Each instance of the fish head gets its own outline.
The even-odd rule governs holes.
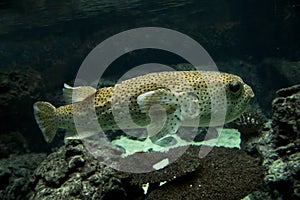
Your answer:
[[[227,105],[226,117],[225,122],[227,123],[232,121],[239,117],[248,107],[250,103],[250,102],[254,97],[254,93],[251,87],[245,83],[243,81],[240,77],[235,75],[229,74],[224,74],[223,80],[225,88]]]
[[[208,126],[219,126],[232,121],[240,116],[247,108],[251,100],[255,96],[250,86],[245,83],[240,77],[232,74],[212,71],[196,71],[194,72],[184,72],[191,86],[193,86],[193,92],[185,92],[187,93],[186,97],[183,102],[187,104],[190,112],[182,112],[186,110],[180,111],[183,113],[184,123],[190,126],[195,126],[189,122],[196,117],[199,118],[199,126],[207,127]],[[199,112],[196,112],[197,107],[193,106],[194,102],[198,103]],[[190,91],[190,88],[187,87],[186,91]],[[194,98],[197,101],[193,101]]]

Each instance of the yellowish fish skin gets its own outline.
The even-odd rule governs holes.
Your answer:
[[[200,120],[197,126],[221,125],[219,124],[210,124],[213,105],[217,105],[226,110],[225,123],[232,121],[245,111],[250,101],[254,96],[251,87],[244,83],[240,77],[232,74],[208,71],[173,71],[167,72],[152,73],[127,80],[115,85],[114,87],[109,87],[98,89],[95,93],[89,94],[85,91],[85,87],[79,88],[76,96],[80,96],[80,92],[87,96],[84,100],[56,108],[49,103],[45,102],[36,102],[34,105],[34,112],[36,120],[47,142],[52,142],[58,128],[63,128],[69,130],[75,130],[74,120],[74,116],[80,120],[76,122],[76,127],[87,127],[94,112],[102,130],[113,130],[120,129],[119,122],[121,122],[122,128],[132,129],[136,128],[147,127],[151,122],[151,116],[159,115],[163,112],[170,117],[170,126],[179,120],[181,126],[196,126],[192,119],[199,117]],[[225,95],[226,102],[219,101],[221,95]],[[167,127],[167,130],[176,130],[176,127]],[[117,112],[119,119],[114,119]],[[155,107],[156,103],[162,106]],[[124,112],[125,108],[128,113]]]

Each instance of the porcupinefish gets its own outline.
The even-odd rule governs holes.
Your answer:
[[[180,126],[197,126],[204,127],[212,125],[217,126],[230,122],[239,117],[246,109],[250,100],[255,96],[251,87],[244,83],[240,77],[232,74],[209,71],[170,71],[164,72],[151,73],[126,80],[119,83],[112,87],[108,87],[97,89],[89,86],[75,87],[64,85],[64,94],[67,105],[56,108],[51,104],[47,102],[38,101],[33,105],[34,111],[35,119],[43,134],[46,142],[51,142],[56,134],[58,128],[67,129],[68,134],[64,137],[72,139],[72,131],[74,136],[78,127],[89,128],[89,124],[91,120],[91,113],[95,113],[97,120],[102,130],[113,130],[143,128],[147,129],[148,135],[153,143],[157,143],[160,139],[169,134],[175,134]],[[224,121],[211,124],[211,116],[212,112],[220,112],[217,110],[213,110],[213,104],[218,105],[217,107],[226,112]],[[74,124],[74,117],[79,118],[81,122]],[[225,102],[219,101],[219,99],[225,98]],[[115,119],[116,112],[119,116]],[[125,114],[131,116],[126,118]],[[196,125],[194,119],[197,119]]]

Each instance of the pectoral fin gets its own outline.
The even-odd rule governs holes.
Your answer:
[[[181,124],[180,121],[180,108],[177,101],[176,96],[170,91],[163,89],[157,89],[159,90],[151,91],[147,92],[138,96],[137,102],[142,112],[147,113],[151,119],[151,123],[147,127],[148,136],[149,136],[152,142],[161,146],[167,146],[166,142],[160,142],[167,136],[176,133]]]
[[[177,107],[178,101],[177,103],[176,97],[171,91],[164,89],[159,89],[157,90],[151,91],[141,94],[137,97],[137,102],[142,112],[146,112],[149,111],[150,107],[155,105],[159,105],[165,108],[165,109],[169,109],[173,107]]]

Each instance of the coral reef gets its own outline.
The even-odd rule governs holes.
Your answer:
[[[262,193],[266,194],[266,190],[270,199],[300,199],[300,194],[299,190],[300,182],[299,176],[300,172],[300,152],[299,154],[300,141],[300,86],[298,85],[280,90],[276,93],[280,96],[272,102],[273,110],[272,123],[267,123],[265,128],[263,130],[261,135],[257,141],[256,148],[257,153],[262,157],[264,163],[262,163],[266,170],[264,178],[265,187],[263,192],[257,192],[251,195],[250,194],[250,199],[257,199]]]
[[[17,199],[29,199],[32,194],[32,191],[30,186],[31,182],[31,178],[34,171],[41,162],[46,158],[46,154],[42,153],[29,153],[31,154],[16,155],[12,154],[9,158],[1,159],[0,162],[0,199],[6,200]]]

